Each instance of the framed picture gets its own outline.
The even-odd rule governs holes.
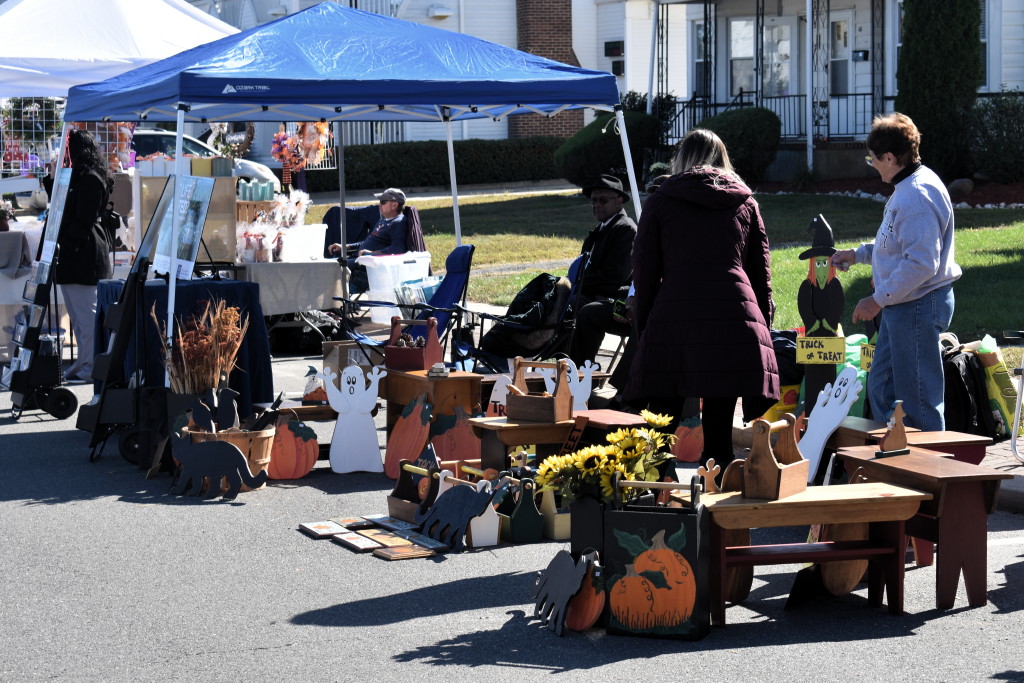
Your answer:
[[[43,239],[43,246],[40,261],[48,264],[52,263],[69,188],[72,168],[67,167],[59,169],[55,177],[51,195],[51,199],[45,223]]]
[[[30,278],[25,282],[22,296],[23,300],[30,302],[35,303],[38,287],[38,283],[31,278]]]
[[[40,261],[35,263],[32,277],[30,279],[38,284],[44,284],[48,282],[51,268],[51,264]]]
[[[23,371],[28,370],[31,366],[33,354],[32,350],[22,347],[19,350],[16,360],[18,364],[18,370]]]
[[[14,331],[12,336],[12,340],[16,343],[21,344],[24,342],[25,336],[27,330],[27,326],[24,322],[20,322],[15,325]]]
[[[204,226],[216,180],[209,177],[181,176],[180,180],[171,175],[166,187],[174,187],[173,202],[164,202],[162,197],[157,209],[164,207],[162,214],[154,213],[153,221],[147,235],[147,240],[154,224],[159,226],[156,242],[156,254],[153,259],[153,269],[159,273],[172,273],[176,279],[190,279],[200,246]],[[178,233],[174,233],[175,215],[178,221]]]
[[[43,306],[32,304],[34,305],[26,306],[26,319],[27,317],[29,327],[40,327],[45,310]]]

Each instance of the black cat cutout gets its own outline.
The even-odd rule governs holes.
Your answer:
[[[415,522],[422,525],[422,533],[449,546],[453,550],[464,550],[464,540],[470,521],[483,513],[492,500],[494,492],[486,489],[479,491],[469,486],[457,485],[449,489],[440,495],[426,514],[417,511]]]
[[[579,591],[588,566],[588,556],[582,556],[579,561],[573,560],[570,551],[561,550],[555,556],[543,572],[538,572],[533,595],[535,603],[534,618],[538,618],[548,629],[561,637],[564,627],[567,603]]]
[[[222,479],[227,479],[228,489],[222,496],[226,499],[235,499],[243,483],[250,488],[257,488],[265,483],[268,477],[267,472],[261,470],[255,477],[251,472],[246,458],[236,446],[226,441],[207,441],[193,443],[188,435],[183,436],[179,431],[172,435],[172,455],[179,463],[169,494],[180,495],[190,491],[192,495],[202,495],[205,481],[208,481],[206,496],[213,497],[220,495]]]

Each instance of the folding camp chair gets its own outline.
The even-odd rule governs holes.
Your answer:
[[[447,347],[452,329],[461,326],[462,318],[475,245],[461,245],[453,250],[448,256],[445,263],[445,275],[427,302],[422,304],[402,305],[406,310],[412,309],[416,319],[423,320],[433,316],[437,321],[437,328],[440,341]],[[370,364],[382,357],[388,338],[376,339],[358,332],[354,321],[355,313],[359,308],[376,306],[393,307],[399,306],[398,302],[380,301],[355,301],[341,297],[333,297],[342,303],[343,335],[356,344]],[[425,336],[426,325],[412,325],[404,331],[414,336]]]
[[[518,355],[530,360],[546,360],[557,356],[565,358],[565,352],[570,346],[575,327],[574,309],[578,307],[581,277],[579,277],[583,257],[579,256],[573,261],[566,276],[570,283],[569,291],[550,323],[531,326],[521,324],[510,319],[506,316],[497,316],[465,309],[471,321],[464,329],[480,328],[480,342],[476,345],[462,334],[453,342],[452,349],[456,368],[483,373],[505,373],[511,371],[510,358]],[[488,350],[483,327],[485,321],[489,321],[492,327],[499,325],[516,332],[532,332],[547,331],[551,333],[539,347],[511,349],[516,352],[508,356],[508,348],[501,354]]]

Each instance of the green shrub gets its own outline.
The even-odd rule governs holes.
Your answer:
[[[447,186],[450,181],[447,148],[445,141],[418,141],[382,144],[345,147],[345,179],[347,189],[362,189],[388,187],[420,187]],[[454,142],[456,180],[461,185],[555,179],[559,177],[553,162],[554,152],[565,140],[552,136],[508,140],[491,140],[473,139]],[[338,188],[338,170],[307,171],[307,187],[310,192],[336,192]]]
[[[620,138],[615,129],[614,114],[604,113],[562,144],[553,155],[558,176],[574,184],[585,185],[602,173],[611,173],[621,178],[626,178],[626,167]],[[645,149],[657,146],[660,122],[657,118],[640,112],[623,111],[632,158],[631,163],[638,178],[643,178],[643,161]]]
[[[744,107],[727,111],[701,121],[698,127],[708,129],[716,133],[725,143],[730,159],[737,173],[752,187],[757,185],[763,177],[768,167],[774,160],[780,143],[781,131],[781,122],[777,115],[768,109],[757,107]]]
[[[662,93],[655,96],[652,102],[651,114],[659,119],[659,142],[663,142],[671,129],[676,113],[676,97],[670,93]],[[630,90],[620,96],[620,103],[624,111],[634,111],[646,113],[648,94]]]
[[[995,181],[1007,183],[1024,180],[1024,165],[1020,164],[1024,156],[1024,94],[1018,89],[1010,91],[1003,91],[991,97],[979,98],[975,105],[972,118],[971,150],[975,168]]]
[[[903,39],[896,76],[898,92],[894,108],[912,118],[922,135],[920,150],[922,161],[947,181],[967,175],[970,165],[968,126],[971,112],[982,77],[980,30],[981,15],[979,3],[960,0],[904,0]]]

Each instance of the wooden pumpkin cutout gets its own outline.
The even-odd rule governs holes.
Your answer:
[[[305,476],[311,471],[319,457],[319,447],[315,432],[302,422],[289,415],[282,414],[278,417],[268,470],[269,479],[280,480],[298,479]]]
[[[425,392],[404,408],[388,439],[383,471],[390,479],[397,479],[401,460],[415,460],[425,448],[428,442],[431,418],[431,406],[427,401],[427,396]]]
[[[440,461],[479,461],[481,454],[481,438],[477,436],[469,422],[470,414],[461,406],[454,406],[453,415],[438,415],[431,427],[431,444]]]
[[[534,617],[555,634],[561,637],[565,625],[567,606],[573,596],[578,593],[587,571],[588,562],[582,557],[576,562],[568,551],[562,549],[555,556],[544,571],[538,573],[535,583],[533,597],[535,602]]]
[[[678,462],[698,462],[703,452],[704,446],[704,439],[702,422],[700,414],[681,420],[675,431],[676,440],[671,448],[671,452]]]
[[[585,631],[596,624],[603,611],[606,600],[606,595],[603,583],[603,570],[596,552],[590,552],[582,555],[579,561],[586,564],[586,572],[581,582],[578,592],[571,598],[566,607],[565,626],[571,630],[578,631]]]

